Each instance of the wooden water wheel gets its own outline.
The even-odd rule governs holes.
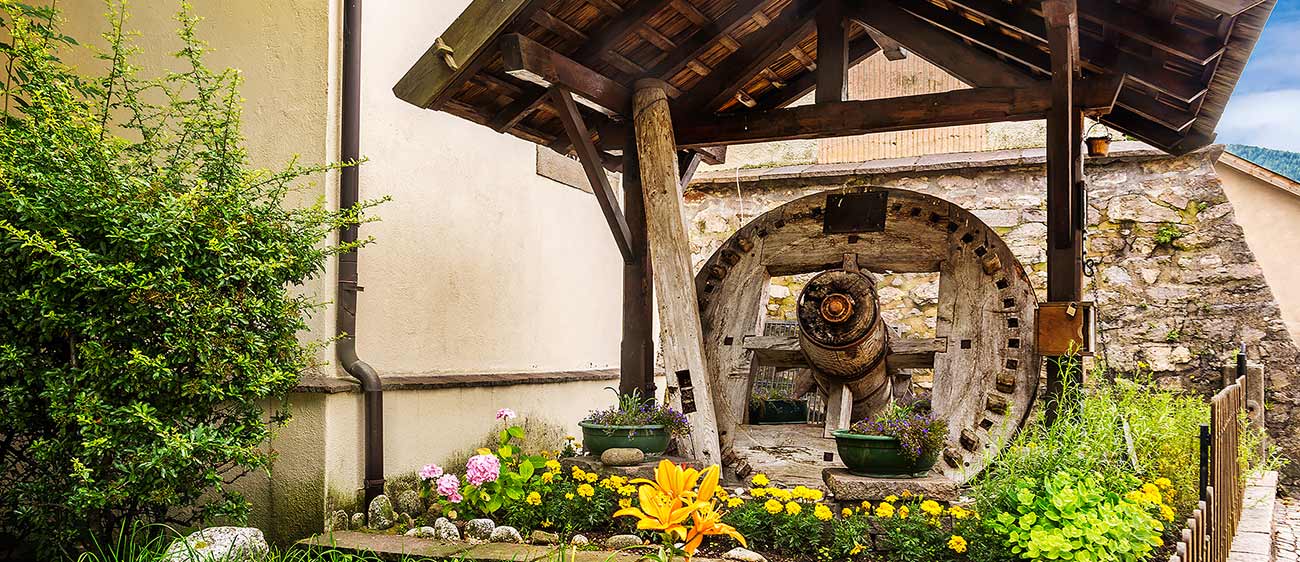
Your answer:
[[[767,291],[771,277],[856,268],[874,273],[940,273],[937,320],[934,339],[887,338],[885,362],[890,370],[934,367],[932,406],[935,414],[949,421],[950,435],[938,467],[950,479],[963,483],[979,472],[995,450],[1023,424],[1036,396],[1041,362],[1035,350],[1033,325],[1036,297],[1026,273],[1001,238],[970,212],[940,198],[898,188],[854,187],[806,196],[773,209],[743,226],[707,260],[695,278],[705,351],[724,460],[733,466],[744,462],[743,453],[733,448],[734,429],[744,421],[752,365],[809,366],[809,357],[796,337],[762,337]],[[852,407],[852,396],[832,394],[828,399],[828,427],[837,413]],[[824,299],[818,305],[830,319],[848,318],[842,302]],[[839,286],[853,288],[852,282],[841,280]]]

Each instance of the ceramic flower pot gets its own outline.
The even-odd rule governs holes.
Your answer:
[[[670,440],[670,434],[663,425],[619,426],[598,424],[584,421],[579,424],[582,430],[584,447],[594,456],[599,456],[606,450],[613,448],[635,448],[643,451],[648,458],[661,455],[667,450]]]
[[[749,406],[749,423],[762,425],[773,424],[783,424],[806,423],[808,414],[807,400],[781,399],[772,400],[750,401]]]
[[[906,458],[896,437],[854,434],[844,430],[832,431],[841,460],[853,475],[881,478],[915,478],[924,477],[937,461],[938,451],[914,460]]]

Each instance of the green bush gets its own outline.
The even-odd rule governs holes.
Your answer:
[[[323,243],[332,231],[359,223],[361,207],[333,213],[321,201],[307,208],[289,208],[284,201],[299,179],[327,168],[292,164],[278,172],[251,169],[242,144],[238,72],[214,72],[203,65],[204,44],[195,38],[196,19],[183,5],[178,18],[182,49],[175,55],[185,70],[152,79],[139,78],[130,62],[135,49],[123,38],[124,9],[114,6],[104,75],[80,77],[58,59],[58,48],[75,48],[75,41],[58,33],[54,11],[0,1],[0,21],[12,39],[0,44],[0,62],[6,70],[2,100],[5,123],[0,138],[0,411],[0,544],[25,544],[43,555],[67,554],[111,535],[127,521],[188,524],[218,516],[239,520],[249,505],[230,485],[248,471],[268,468],[274,455],[263,447],[285,416],[267,414],[263,405],[289,392],[315,352],[297,339],[317,302],[291,289],[321,272],[329,256],[347,249]]]

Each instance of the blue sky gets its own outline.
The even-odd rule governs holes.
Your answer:
[[[1216,142],[1248,144],[1258,146],[1300,152],[1300,0],[1279,0],[1244,71],[1239,83],[1219,124]]]

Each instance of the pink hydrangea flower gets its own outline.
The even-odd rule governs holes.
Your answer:
[[[443,469],[435,464],[424,465],[418,472],[418,475],[421,480],[434,480],[442,476],[444,473]]]
[[[500,470],[500,463],[498,458],[494,455],[477,455],[470,458],[467,463],[466,471],[466,475],[468,482],[478,487],[484,483],[497,480]]]
[[[516,413],[512,409],[506,408],[502,408],[497,411],[496,416],[496,420],[510,420],[516,418]]]
[[[439,495],[454,503],[460,503],[463,499],[459,489],[460,485],[459,479],[453,474],[447,474],[437,478],[437,486],[436,490]]]

